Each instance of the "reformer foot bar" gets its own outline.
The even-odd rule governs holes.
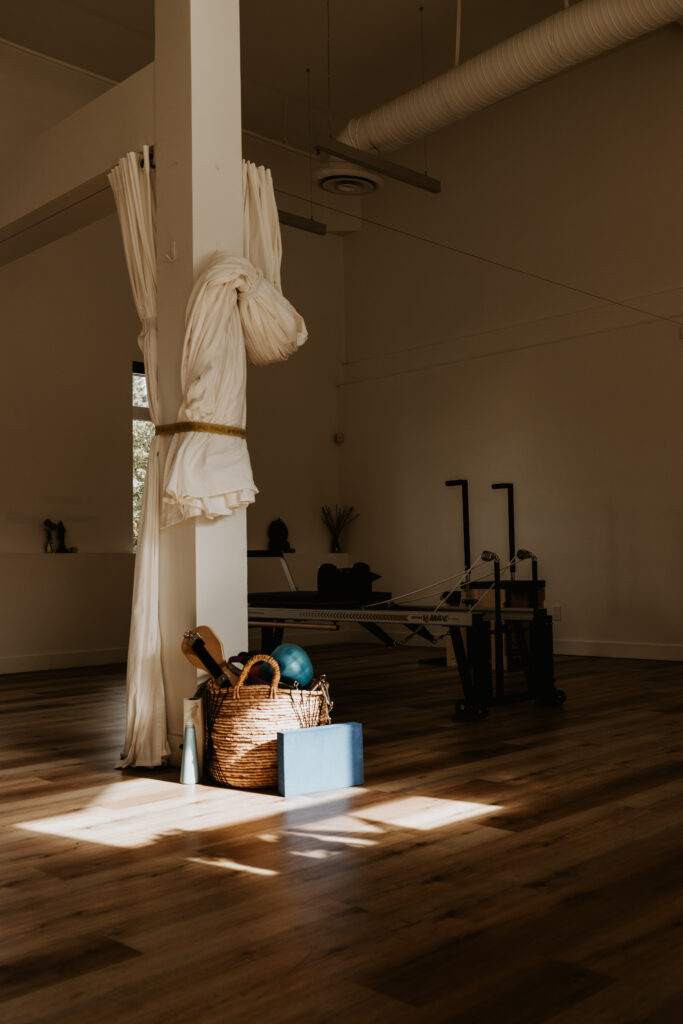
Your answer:
[[[249,625],[262,628],[262,645],[265,652],[275,643],[280,643],[286,627],[306,628],[324,623],[336,628],[342,623],[360,624],[388,646],[400,646],[382,629],[382,625],[397,625],[409,628],[441,627],[447,629],[452,642],[463,695],[455,704],[454,719],[477,720],[487,716],[491,706],[521,699],[505,693],[502,648],[502,632],[511,629],[519,639],[527,691],[522,697],[546,705],[557,705],[564,702],[566,695],[555,687],[553,655],[552,620],[544,608],[501,607],[499,599],[495,608],[450,608],[437,611],[419,607],[361,608],[354,609],[315,607],[249,606]],[[491,639],[493,634],[495,647],[492,666]]]

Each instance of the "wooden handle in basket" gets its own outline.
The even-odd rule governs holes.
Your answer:
[[[274,697],[278,689],[281,675],[279,666],[275,659],[268,655],[262,654],[258,654],[253,656],[246,662],[238,679],[231,692],[233,698],[238,699],[241,687],[245,682],[253,665],[262,662],[269,664],[273,669],[273,679],[270,688],[270,696]]]
[[[197,626],[185,634],[181,646],[182,652],[190,663],[197,668],[206,670],[221,685],[234,685],[236,674],[227,666],[221,642],[214,632],[207,626]]]

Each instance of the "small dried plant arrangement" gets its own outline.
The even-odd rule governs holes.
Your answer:
[[[353,506],[343,506],[335,505],[333,510],[331,506],[323,505],[321,511],[321,517],[323,522],[330,532],[331,536],[331,552],[341,552],[341,535],[343,531],[349,523],[358,518],[358,514],[354,510]]]

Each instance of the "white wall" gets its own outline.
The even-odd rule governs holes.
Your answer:
[[[0,563],[5,621],[13,624],[0,638],[0,672],[124,660],[126,651],[133,562],[131,512],[131,361],[139,356],[136,343],[138,324],[130,293],[116,218],[108,217],[0,269],[0,298],[6,349],[12,355],[0,381],[2,434],[12,441],[3,447],[0,505]],[[77,546],[78,554],[42,555],[44,518],[65,522],[67,546]]]
[[[329,554],[329,535],[320,519],[321,505],[340,503],[341,448],[333,441],[339,429],[338,387],[345,345],[345,240],[360,227],[355,217],[359,209],[358,201],[330,203],[331,209],[309,204],[309,159],[299,153],[245,135],[244,157],[271,168],[279,208],[326,223],[329,231],[324,237],[289,227],[282,227],[283,260],[282,277],[283,292],[306,320],[309,337],[305,345],[288,362],[250,370],[248,389],[248,439],[255,479],[260,493],[248,513],[249,548],[267,547],[267,525],[280,516],[289,526],[290,542],[297,552],[296,584],[302,589],[315,588],[316,568]],[[269,571],[255,560],[250,566],[251,588],[276,590],[284,585],[279,568]]]
[[[126,660],[134,557],[129,553],[54,555],[23,553],[0,554],[0,570],[2,577],[0,596],[3,612],[3,635],[0,641],[0,673],[21,672],[87,665],[118,663]]]
[[[274,518],[282,517],[290,529],[290,541],[299,553],[326,553],[330,538],[320,518],[321,506],[339,501],[340,450],[333,438],[338,429],[337,382],[344,341],[343,245],[341,237],[310,235],[292,228],[283,228],[283,292],[305,318],[310,337],[301,350],[285,363],[250,369],[248,392],[248,432],[250,453],[259,497],[248,513],[249,547],[267,547],[267,526]]]
[[[438,198],[392,183],[363,204],[364,230],[345,242],[347,350],[342,392],[343,494],[360,510],[354,549],[399,592],[446,575],[462,565],[459,495],[443,486],[448,477],[470,478],[474,553],[484,546],[507,552],[505,497],[490,491],[492,481],[512,481],[516,486],[518,542],[536,550],[549,583],[548,604],[562,606],[558,649],[568,652],[679,658],[683,655],[683,628],[678,611],[681,599],[683,482],[679,471],[683,417],[679,398],[683,352],[677,324],[650,318],[648,311],[683,320],[681,136],[676,130],[683,84],[683,33],[675,26],[476,115],[428,140],[428,171],[444,181]],[[422,170],[421,146],[395,156]],[[602,302],[598,296],[615,298],[645,313]],[[539,278],[573,285],[571,291]]]
[[[98,76],[62,65],[57,62],[14,46],[0,39],[0,134],[6,154],[26,143],[45,130],[110,88],[111,84]]]
[[[330,539],[320,515],[322,504],[334,505],[340,501],[341,448],[332,439],[339,428],[338,381],[344,341],[344,285],[343,238],[331,234],[323,237],[284,227],[283,232],[283,292],[305,317],[310,339],[288,362],[250,369],[248,389],[248,439],[254,474],[259,494],[248,512],[248,540],[250,548],[267,548],[267,525],[280,516],[289,528],[290,542],[297,552],[288,558],[289,567],[298,589],[316,589],[318,566],[328,560],[346,566],[349,557],[329,555]],[[278,560],[251,559],[249,565],[249,591],[288,590],[288,584]],[[308,647],[338,639],[338,634],[322,631],[289,631],[286,639]],[[251,629],[249,643],[251,650],[260,648],[260,630]]]
[[[3,376],[2,416],[15,443],[4,451],[3,479],[13,481],[0,497],[0,552],[40,551],[44,518],[63,519],[68,529],[67,541],[82,553],[131,552],[130,494],[131,361],[140,357],[136,342],[139,327],[130,292],[116,217],[108,217],[0,269],[0,300],[3,310],[3,327],[12,350],[11,371]]]
[[[130,364],[137,356],[137,318],[132,304],[116,218],[110,216],[0,268],[0,304],[3,310],[4,371],[0,378],[0,423],[4,438],[1,472],[4,484],[0,496],[0,599],[5,627],[0,642],[0,673],[124,660],[126,651],[133,565],[131,549]],[[0,120],[5,154],[10,154],[108,89],[108,82],[0,42]],[[64,520],[67,544],[78,548],[77,555],[43,555],[43,519]]]

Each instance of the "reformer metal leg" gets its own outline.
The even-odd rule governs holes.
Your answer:
[[[532,668],[530,662],[529,647],[527,643],[526,630],[525,625],[519,622],[513,622],[512,629],[516,643],[519,656],[530,696],[534,696],[534,681]]]
[[[490,643],[490,631],[482,616],[475,615],[467,632],[468,642],[466,651],[460,627],[450,627],[449,630],[463,690],[463,700],[456,702],[454,720],[478,720],[488,715],[491,686]]]
[[[500,563],[497,559],[494,563],[495,620],[494,625],[494,660],[495,682],[495,696],[497,702],[503,702],[505,696],[504,679],[504,656],[502,612]]]
[[[464,699],[456,701],[453,720],[466,718],[471,719],[480,717],[477,709],[468,660],[461,632],[459,627],[449,627],[449,632],[459,673]]]
[[[491,657],[491,632],[489,624],[485,619],[483,615],[473,614],[469,640],[470,663],[472,668],[474,685],[478,696],[478,700],[488,708],[493,702],[492,670]]]
[[[261,649],[263,653],[269,654],[282,643],[284,634],[284,627],[279,627],[261,626]]]
[[[358,622],[359,625],[387,646],[392,648],[397,646],[395,640],[378,625],[372,622]]]
[[[555,705],[563,703],[566,699],[565,692],[555,688],[553,646],[552,617],[543,609],[537,609],[534,614],[530,629],[530,666],[532,677],[531,689],[538,704],[547,705]]]

